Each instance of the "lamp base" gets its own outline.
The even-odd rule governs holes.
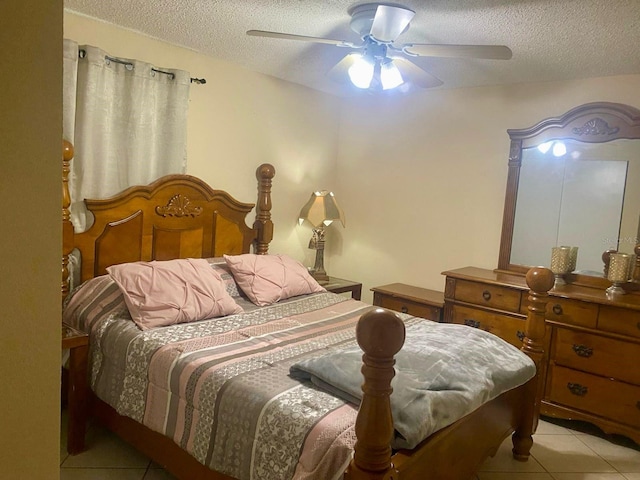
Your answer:
[[[329,277],[326,273],[325,271],[317,271],[311,270],[311,276],[321,285],[323,285],[329,283]]]
[[[313,236],[310,243],[310,248],[315,248],[316,250],[315,264],[310,273],[315,280],[321,285],[329,282],[329,277],[326,272],[324,266],[324,247],[325,243],[324,236],[324,227],[313,228]]]

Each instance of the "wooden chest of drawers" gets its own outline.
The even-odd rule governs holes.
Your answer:
[[[374,293],[373,305],[380,306],[392,310],[436,321],[441,321],[444,301],[443,293],[436,291],[399,283],[398,283],[371,288]]]
[[[588,421],[598,426],[606,432],[622,434],[640,444],[640,295],[630,294],[614,300],[608,299],[602,290],[568,285],[551,291],[546,313],[547,329],[545,348],[542,413],[550,416]],[[517,347],[521,346],[528,303],[528,289],[523,276],[468,267],[446,272],[444,321],[463,324],[492,332]]]
[[[527,288],[524,283],[518,284],[499,282],[492,278],[493,272],[470,268],[467,273],[470,277],[466,279],[462,277],[447,276],[445,287],[445,297],[444,322],[463,324],[488,331],[495,334],[517,347],[521,347],[524,336],[526,309],[523,305],[523,298],[527,293]],[[492,275],[486,276],[487,272]]]

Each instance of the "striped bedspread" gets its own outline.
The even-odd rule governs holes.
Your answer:
[[[330,479],[343,472],[350,458],[355,439],[354,427],[356,407],[314,387],[310,382],[302,383],[289,377],[289,368],[294,362],[346,346],[353,346],[356,321],[371,306],[330,293],[321,293],[289,299],[269,307],[256,308],[247,301],[239,301],[246,313],[226,317],[142,331],[132,322],[117,286],[108,275],[91,280],[75,291],[66,304],[64,322],[90,333],[90,384],[97,396],[119,412],[171,438],[199,461],[213,469],[239,479]]]
[[[109,276],[94,278],[73,292],[65,307],[64,322],[90,333],[90,383],[97,396],[121,413],[167,436],[204,465],[240,480],[328,480],[341,477],[350,459],[355,439],[355,406],[314,386],[311,379],[293,379],[289,372],[292,365],[305,368],[323,378],[347,377],[333,384],[356,396],[359,392],[360,353],[355,341],[355,326],[360,316],[372,306],[331,293],[319,293],[292,298],[268,307],[256,307],[241,296],[234,297],[246,312],[231,316],[142,331],[132,321],[118,287]],[[494,335],[459,325],[444,325],[400,314],[407,326],[407,344],[397,359],[392,402],[396,424],[398,446],[414,445],[438,429],[443,428],[506,390],[526,382],[536,372],[532,360]]]

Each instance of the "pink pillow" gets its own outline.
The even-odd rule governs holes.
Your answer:
[[[107,267],[108,273],[121,289],[133,320],[143,330],[156,327],[211,318],[244,312],[226,292],[222,278],[214,271],[205,259],[179,259],[175,260],[127,263]]]
[[[326,291],[308,272],[306,268],[299,262],[285,255],[266,255],[244,254],[235,256],[224,255],[225,260],[239,286],[254,304],[261,306],[265,306],[287,298],[299,295]]]

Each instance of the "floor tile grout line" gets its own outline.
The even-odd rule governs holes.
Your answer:
[[[141,479],[141,480],[145,480],[145,479],[151,468],[152,462],[151,460],[150,460],[144,473]]]
[[[551,472],[549,472],[543,464],[537,459],[535,457],[533,454],[530,454],[530,458],[533,458],[540,467],[544,470],[544,474],[545,473],[550,474],[548,475],[553,476]],[[543,473],[543,472],[541,472],[539,473]]]
[[[553,473],[548,470],[540,460],[536,459],[534,455],[532,454],[531,453],[531,457],[535,459],[538,464],[544,471],[547,474],[555,480]],[[564,435],[562,434],[539,434],[541,435],[545,435],[549,436],[554,435]],[[534,439],[534,444],[535,442],[535,437]],[[539,472],[542,473],[544,473],[543,472]],[[555,472],[558,473],[560,472]]]
[[[623,472],[620,472],[614,465],[601,455],[592,448],[585,442],[580,438],[580,435],[575,435],[578,440],[596,455],[606,463],[617,473],[624,476]],[[622,448],[624,447],[619,447]]]

